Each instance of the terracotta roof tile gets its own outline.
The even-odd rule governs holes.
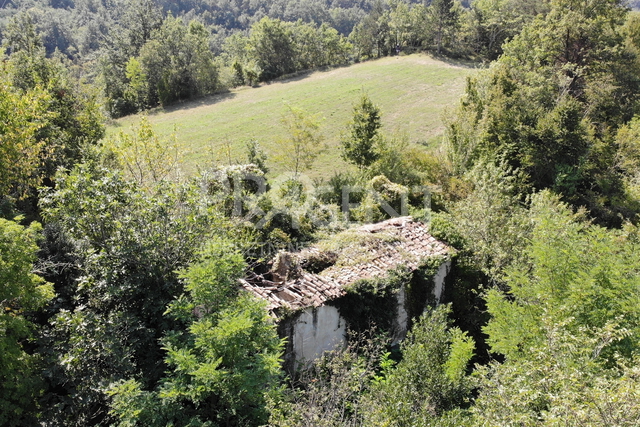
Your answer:
[[[427,226],[408,217],[399,217],[379,223],[362,226],[351,230],[359,236],[380,234],[380,239],[373,239],[362,247],[329,256],[324,258],[337,262],[318,273],[312,273],[303,270],[296,278],[287,280],[282,283],[275,283],[260,276],[251,277],[240,281],[242,287],[268,302],[268,309],[272,312],[281,308],[287,308],[293,310],[323,305],[326,301],[345,295],[344,288],[360,279],[382,277],[390,270],[402,265],[412,270],[416,270],[423,260],[436,256],[447,256],[452,249],[429,234]],[[321,256],[326,253],[316,246],[312,246],[292,255],[302,266],[310,258]],[[349,259],[349,255],[357,254],[356,259]]]

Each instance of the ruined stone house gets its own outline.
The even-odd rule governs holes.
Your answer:
[[[248,277],[241,281],[241,286],[258,297],[267,301],[270,312],[277,317],[281,335],[288,339],[285,354],[285,367],[292,368],[298,362],[315,359],[325,352],[345,343],[347,330],[362,328],[373,322],[386,330],[396,343],[404,337],[413,319],[421,314],[427,304],[442,303],[446,278],[451,269],[454,250],[430,235],[426,225],[409,217],[400,217],[351,229],[299,252],[281,252],[276,256],[268,273]]]

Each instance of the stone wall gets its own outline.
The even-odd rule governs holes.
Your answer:
[[[324,305],[317,307],[311,307],[301,310],[281,321],[280,329],[281,335],[287,338],[287,347],[285,357],[285,368],[291,372],[300,363],[313,360],[321,356],[325,351],[329,351],[346,344],[347,323],[336,307],[329,305]],[[406,309],[406,292],[403,286],[395,293],[396,303],[396,311],[391,337],[393,343],[397,343],[404,339],[409,328],[411,320]],[[426,303],[442,303],[445,287],[445,281],[452,267],[452,262],[449,258],[441,264],[433,276],[431,292]]]

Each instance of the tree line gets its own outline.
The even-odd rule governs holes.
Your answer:
[[[250,85],[299,71],[351,63],[388,55],[425,51],[447,56],[495,59],[501,52],[501,46],[537,14],[546,12],[546,4],[520,0],[480,1],[464,5],[456,0],[437,0],[427,3],[395,0],[386,2],[379,0],[330,2],[322,0],[286,2],[165,2],[149,0],[99,2],[89,1],[48,2],[31,0],[6,4],[0,22],[0,30],[5,41],[18,32],[35,33],[47,57],[58,55],[71,62],[75,74],[94,84],[103,94],[108,112],[113,118],[246,84]]]

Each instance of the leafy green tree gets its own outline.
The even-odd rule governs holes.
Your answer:
[[[504,363],[494,363],[479,369],[479,395],[472,410],[474,414],[474,425],[512,426],[513,419],[526,426],[587,425],[634,425],[640,412],[638,405],[637,351],[640,335],[638,257],[638,229],[630,225],[622,230],[609,230],[590,224],[548,192],[533,195],[531,211],[533,228],[525,259],[510,268],[506,277],[509,294],[494,289],[487,293],[487,308],[491,318],[485,329],[492,351],[505,355]]]
[[[175,321],[163,316],[167,305],[184,290],[176,271],[191,262],[202,242],[214,233],[225,233],[229,225],[217,212],[213,201],[204,194],[196,182],[177,186],[162,181],[152,191],[139,188],[134,182],[127,181],[118,170],[109,170],[95,164],[85,164],[74,169],[71,173],[58,175],[56,190],[47,192],[42,199],[43,215],[49,227],[55,227],[71,247],[67,249],[74,258],[75,272],[72,285],[60,286],[61,300],[67,302],[51,313],[47,332],[48,376],[47,411],[42,415],[48,422],[66,425],[90,425],[109,424],[107,389],[111,383],[136,376],[148,387],[153,387],[165,372],[164,353],[159,340],[169,330],[177,329]]]
[[[512,426],[515,419],[522,426],[546,427],[565,425],[575,425],[592,426],[613,425],[629,427],[636,425],[640,413],[639,398],[638,359],[615,361],[614,366],[604,367],[598,357],[603,349],[620,339],[626,333],[613,325],[594,330],[591,337],[571,334],[561,325],[546,324],[545,329],[545,345],[530,348],[527,357],[517,362],[509,361],[501,364],[496,362],[477,370],[479,394],[471,408],[473,416],[468,425],[489,426]]]
[[[28,349],[33,347],[32,340],[35,327],[32,316],[53,298],[53,287],[33,272],[37,249],[37,241],[41,228],[39,224],[33,223],[28,227],[24,227],[15,222],[0,218],[0,424],[8,426],[18,426],[36,423],[37,401],[45,387],[39,372],[40,366],[38,357]]]
[[[42,183],[42,176],[38,172],[46,150],[44,142],[37,139],[37,135],[47,117],[46,107],[48,98],[47,94],[40,90],[30,91],[22,95],[4,82],[0,86],[0,134],[3,140],[0,146],[0,196],[5,197],[11,195],[19,197],[26,195],[30,189]]]
[[[296,60],[295,45],[291,29],[283,22],[277,19],[272,19],[265,17],[251,27],[249,43],[250,57],[255,60],[256,64],[261,71],[260,80],[269,80],[292,72],[296,70]]]
[[[267,166],[267,156],[262,149],[258,141],[254,139],[251,139],[246,142],[245,146],[247,151],[247,162],[250,164],[255,164],[262,173],[267,174],[269,170]]]
[[[474,50],[481,53],[489,59],[494,61],[502,52],[502,45],[520,32],[523,26],[532,20],[539,13],[547,13],[548,3],[526,0],[477,0],[472,4],[473,18],[473,24],[475,35]]]
[[[531,230],[529,214],[523,201],[521,189],[526,189],[526,185],[522,182],[522,176],[507,169],[502,165],[496,165],[490,162],[481,161],[469,172],[467,178],[474,188],[469,195],[451,206],[450,215],[456,229],[464,239],[465,244],[478,268],[497,283],[501,283],[506,269],[524,256],[525,246]]]
[[[534,195],[531,208],[534,227],[523,264],[517,263],[508,271],[506,282],[509,287],[509,296],[492,289],[487,295],[487,306],[492,318],[484,330],[489,336],[488,341],[494,351],[503,354],[509,359],[519,360],[528,357],[530,349],[544,344],[546,327],[560,326],[572,335],[591,337],[592,332],[616,323],[618,329],[628,331],[628,336],[617,341],[610,350],[601,352],[600,357],[614,357],[613,348],[619,356],[633,354],[640,338],[640,312],[638,303],[640,278],[635,272],[638,261],[637,230],[631,226],[625,230],[608,230],[579,220],[569,207],[547,192]]]
[[[149,94],[148,77],[142,65],[138,59],[132,56],[127,63],[125,75],[128,81],[128,85],[123,95],[123,101],[129,103],[137,109],[135,110],[142,110],[151,105],[148,98]]]
[[[628,208],[629,211],[626,216],[631,217],[636,213],[640,211],[640,179],[640,119],[636,116],[629,122],[618,129],[615,140],[617,148],[615,155],[614,162],[615,167],[620,173],[624,188],[625,194],[625,199],[629,205]]]
[[[51,184],[51,179],[59,167],[69,168],[82,159],[83,147],[96,144],[104,135],[103,119],[95,97],[73,79],[68,70],[69,63],[59,55],[48,58],[30,16],[26,14],[17,16],[8,26],[6,39],[3,47],[9,54],[3,74],[6,90],[11,86],[14,91],[25,100],[32,99],[31,106],[15,104],[15,106],[24,116],[11,119],[7,118],[7,123],[16,122],[30,122],[31,134],[24,134],[22,143],[24,151],[25,161],[17,161],[16,164],[36,161],[37,169],[35,173],[34,185]],[[26,174],[33,173],[33,169],[26,168]],[[37,114],[38,108],[43,113]],[[35,151],[29,151],[38,147]]]
[[[42,42],[37,33],[35,25],[31,14],[27,13],[22,13],[17,15],[7,24],[4,36],[5,38],[4,47],[6,51],[7,49],[9,54],[21,51],[25,53],[28,57],[34,57],[39,54],[43,47]]]
[[[123,36],[126,43],[128,54],[133,56],[137,55],[146,42],[152,37],[153,32],[159,28],[162,24],[162,10],[157,6],[153,0],[133,0],[126,3],[126,8],[123,14],[122,24],[125,29]]]
[[[380,1],[375,1],[370,11],[354,28],[349,37],[354,47],[355,58],[364,60],[372,58],[378,58],[389,53],[390,46],[388,42],[389,34],[389,17],[385,10],[383,3]]]
[[[161,27],[163,20],[162,10],[151,0],[136,0],[126,3],[121,15],[113,25],[108,37],[105,37],[106,46],[102,46],[102,53],[100,57],[99,68],[108,112],[113,117],[118,117],[136,112],[154,106],[157,99],[151,99],[147,72],[141,65],[139,60],[140,50],[151,37],[154,31]]]
[[[436,53],[441,55],[442,47],[447,45],[447,38],[451,37],[458,28],[459,12],[456,8],[453,0],[433,0],[429,6],[427,12],[429,17],[428,19],[433,32],[433,41],[436,47]]]
[[[348,62],[351,45],[334,29],[325,23],[319,26],[298,21],[299,22],[287,25],[291,28],[294,46],[296,51],[296,70],[302,70],[311,69],[329,65],[334,65],[343,64]]]
[[[262,425],[267,421],[266,400],[268,393],[278,385],[282,344],[263,303],[240,291],[237,282],[246,267],[242,256],[229,241],[218,240],[209,242],[200,253],[197,261],[180,274],[184,280],[186,293],[177,298],[169,307],[167,314],[187,324],[187,331],[174,331],[163,340],[167,365],[171,368],[156,391],[142,391],[140,382],[133,380],[121,383],[109,392],[114,396],[112,412],[120,419],[120,425],[160,426],[170,425]]]
[[[317,157],[325,148],[322,144],[323,136],[319,131],[320,125],[317,118],[298,108],[287,106],[288,110],[287,114],[283,116],[281,120],[287,131],[287,136],[279,142],[283,150],[278,160],[284,164],[294,175],[294,179],[298,177],[301,172],[310,168]]]
[[[424,153],[421,149],[411,146],[407,135],[402,133],[384,137],[380,135],[377,139],[375,150],[378,158],[367,169],[363,169],[365,176],[374,177],[379,175],[383,175],[393,182],[399,184],[406,186],[417,186],[425,184],[425,171],[421,169],[420,165],[415,163]]]
[[[463,170],[484,156],[492,158],[503,157],[514,170],[520,170],[528,175],[532,189],[552,189],[574,204],[587,206],[602,223],[620,225],[618,214],[628,215],[626,203],[620,201],[624,195],[620,177],[613,167],[615,148],[612,143],[611,132],[630,118],[639,92],[635,82],[619,71],[628,69],[629,57],[625,55],[620,25],[625,13],[623,6],[617,2],[598,1],[592,7],[582,4],[571,6],[560,1],[552,2],[549,14],[539,16],[524,27],[521,33],[504,46],[504,53],[495,65],[476,80],[470,81],[456,118],[448,123],[448,137],[454,170]],[[563,12],[571,8],[569,16]]]
[[[405,52],[410,52],[422,48],[428,32],[427,26],[428,20],[427,12],[428,8],[423,4],[411,4],[402,0],[390,2],[390,20],[389,24],[391,37],[389,41],[392,51],[398,48]]]
[[[161,27],[153,32],[149,41],[141,48],[139,59],[148,78],[149,97],[151,105],[158,103],[165,105],[181,100],[212,93],[218,88],[218,71],[213,59],[213,55],[208,45],[209,34],[206,28],[197,21],[191,21],[188,26],[184,24],[181,18],[175,18],[170,15],[164,21]]]
[[[347,128],[347,132],[341,136],[342,152],[343,159],[358,166],[359,168],[363,169],[369,166],[378,159],[379,155],[377,151],[380,137],[379,130],[382,126],[379,107],[374,104],[366,94],[363,94],[360,99],[353,107],[353,117]]]
[[[174,136],[167,140],[161,141],[154,131],[147,117],[143,116],[138,125],[132,128],[133,134],[122,132],[108,142],[108,146],[118,158],[123,168],[131,179],[136,182],[139,187],[151,189],[163,181],[167,181],[177,172],[179,151]]]
[[[446,418],[457,418],[456,413],[446,414],[462,404],[469,397],[472,384],[465,373],[475,347],[473,340],[457,328],[451,326],[447,317],[450,311],[449,306],[440,306],[434,310],[428,309],[415,325],[402,344],[402,359],[395,368],[386,370],[384,377],[380,379],[369,397],[371,408],[364,413],[367,425],[405,426],[410,425],[424,426],[433,425],[456,425]]]

